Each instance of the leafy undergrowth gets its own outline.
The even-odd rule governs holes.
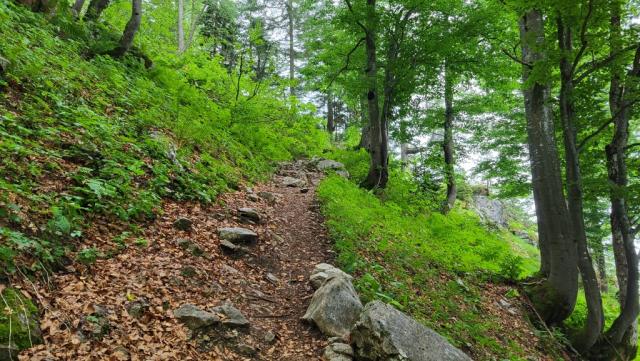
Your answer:
[[[488,230],[471,210],[457,209],[445,217],[437,212],[415,212],[427,206],[415,204],[417,197],[406,191],[412,185],[395,177],[383,194],[374,195],[339,177],[329,177],[320,185],[318,192],[329,231],[336,244],[339,265],[356,276],[355,284],[364,300],[381,299],[407,312],[446,337],[477,360],[494,360],[499,359],[522,360],[532,357],[541,360],[550,360],[561,354],[553,337],[535,329],[527,319],[526,303],[517,290],[509,286],[510,281],[526,276],[536,268],[537,259],[529,257],[533,251],[508,234]]]
[[[64,17],[50,19],[3,1],[0,5],[0,55],[10,61],[9,69],[0,76],[0,267],[14,272],[18,266],[23,270],[53,268],[81,243],[84,229],[97,217],[106,217],[118,222],[143,222],[157,216],[163,198],[212,202],[219,193],[237,186],[241,180],[257,181],[269,174],[276,162],[317,153],[328,145],[326,136],[317,129],[318,120],[293,100],[290,105],[280,100],[280,90],[267,88],[252,99],[243,95],[256,88],[250,79],[242,79],[239,90],[223,67],[203,52],[193,52],[176,58],[164,57],[150,69],[145,68],[142,60],[133,55],[119,60],[104,56],[94,56],[94,45],[117,34],[109,24],[89,26]],[[79,258],[92,258],[89,250],[80,253]]]

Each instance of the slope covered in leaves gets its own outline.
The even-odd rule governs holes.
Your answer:
[[[3,1],[0,5],[0,55],[10,63],[0,76],[0,241],[0,266],[10,271],[54,267],[82,243],[83,229],[97,217],[107,217],[127,222],[155,218],[163,197],[210,202],[222,191],[234,187],[243,179],[254,181],[265,177],[276,162],[316,153],[329,144],[317,127],[317,121],[309,111],[281,101],[280,89],[265,89],[255,97],[244,96],[255,87],[250,79],[233,80],[221,65],[203,52],[176,57],[164,57],[147,70],[142,59],[134,55],[118,60],[96,54],[96,50],[118,33],[107,24],[88,25],[63,16],[51,19]],[[78,256],[91,258],[92,250],[86,250]]]

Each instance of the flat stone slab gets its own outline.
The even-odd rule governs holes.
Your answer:
[[[220,318],[216,314],[209,312],[203,310],[199,308],[192,304],[184,304],[174,311],[174,316],[187,327],[192,330],[201,329],[215,324],[220,323]]]
[[[218,229],[218,234],[221,240],[225,240],[230,242],[235,245],[242,244],[252,244],[258,241],[258,235],[254,232],[248,229],[236,227],[230,227],[228,228],[222,228]]]

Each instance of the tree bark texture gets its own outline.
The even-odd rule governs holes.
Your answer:
[[[457,189],[455,179],[455,163],[454,154],[453,133],[454,119],[453,98],[454,90],[453,77],[451,73],[451,69],[445,64],[445,77],[444,97],[445,105],[444,128],[443,150],[444,158],[444,170],[447,187],[446,192],[446,199],[442,208],[444,215],[454,208],[457,195]]]
[[[141,23],[142,13],[142,0],[132,0],[132,13],[131,17],[127,23],[124,31],[119,43],[118,47],[113,50],[110,54],[114,57],[121,57],[125,55],[130,49],[133,43],[136,34],[139,28]]]

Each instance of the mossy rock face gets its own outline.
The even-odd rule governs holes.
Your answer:
[[[17,354],[14,354],[14,350],[22,350],[32,346],[43,342],[42,334],[39,327],[38,316],[39,314],[38,309],[31,300],[22,295],[18,290],[8,288],[1,292],[0,305],[0,361],[17,360]],[[10,354],[9,349],[12,349]]]

